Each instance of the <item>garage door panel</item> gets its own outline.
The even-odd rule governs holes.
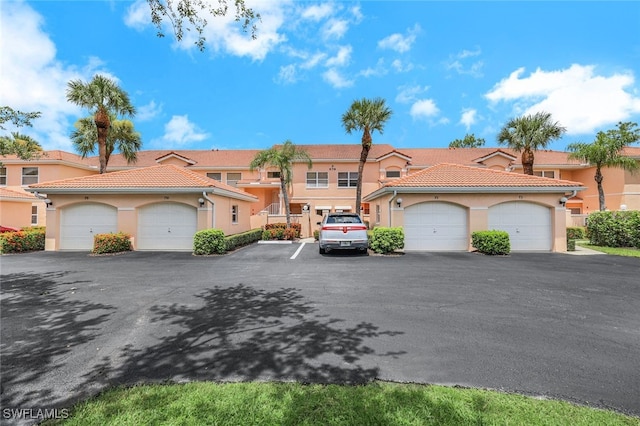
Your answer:
[[[92,203],[71,206],[61,209],[60,228],[60,250],[90,250],[93,248],[94,236],[101,233],[113,233],[117,232],[117,208],[108,205]]]
[[[493,229],[505,231],[510,234],[511,251],[550,251],[552,247],[551,214],[550,210],[546,207],[534,203],[517,201],[505,203],[490,207],[488,220],[489,229]]]
[[[193,250],[193,237],[197,230],[197,210],[193,207],[187,205],[175,203],[159,203],[141,207],[138,212],[138,225],[137,246],[138,250]]]
[[[406,207],[404,214],[405,250],[464,251],[468,250],[467,210],[463,207],[448,203],[438,202],[428,202]]]

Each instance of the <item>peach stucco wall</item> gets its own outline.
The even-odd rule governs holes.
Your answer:
[[[208,201],[201,208],[197,200],[202,197],[202,193],[184,194],[169,194],[122,194],[106,195],[102,194],[94,195],[62,195],[50,194],[49,198],[53,201],[53,206],[47,209],[46,250],[59,250],[60,220],[60,212],[66,207],[82,203],[102,203],[118,208],[118,231],[131,234],[135,250],[136,246],[135,240],[138,226],[138,208],[151,204],[168,202],[185,204],[197,208],[197,230],[212,228],[222,229],[226,236],[251,230],[250,217],[250,208],[251,202],[210,194],[208,196],[214,203],[214,209]],[[238,223],[232,223],[231,211],[233,205],[237,205],[239,210]]]
[[[20,228],[27,227],[32,225],[31,221],[32,203],[28,201],[22,201],[0,200],[0,225],[9,227]],[[44,203],[41,204],[44,208]]]
[[[469,250],[472,250],[470,234],[476,231],[488,230],[488,211],[489,207],[509,201],[522,201],[534,203],[548,207],[551,219],[552,237],[552,252],[566,252],[566,209],[557,202],[564,194],[483,194],[407,194],[403,193],[398,195],[402,200],[402,205],[398,208],[395,202],[389,203],[394,195],[390,194],[384,195],[371,202],[372,220],[375,221],[375,212],[377,205],[380,209],[380,222],[371,224],[375,226],[388,226],[399,227],[404,225],[404,209],[412,205],[425,202],[446,202],[455,204],[468,208]]]
[[[73,167],[63,164],[42,164],[35,161],[26,161],[16,164],[12,164],[5,161],[3,165],[7,170],[7,187],[18,187],[22,186],[22,167],[38,167],[38,183],[46,182],[96,174],[98,170],[91,170],[83,168]]]

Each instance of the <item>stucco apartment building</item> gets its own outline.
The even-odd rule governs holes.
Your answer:
[[[17,227],[47,224],[47,250],[89,249],[95,233],[125,231],[133,236],[134,248],[141,250],[190,250],[193,232],[212,227],[223,229],[226,234],[241,232],[272,222],[285,221],[278,171],[273,169],[249,170],[249,164],[259,150],[149,150],[140,152],[136,164],[129,164],[119,155],[112,155],[106,175],[97,174],[97,157],[83,159],[76,154],[60,151],[49,151],[40,159],[25,161],[12,157],[3,158],[0,170],[0,225]],[[470,250],[470,232],[486,229],[503,229],[510,233],[513,250],[566,251],[566,224],[573,225],[570,218],[599,210],[594,167],[568,158],[568,153],[559,151],[538,151],[535,155],[535,176],[523,175],[519,154],[504,148],[420,148],[398,149],[386,143],[372,146],[363,174],[363,207],[361,213],[370,226],[404,226],[407,250]],[[294,165],[293,180],[289,199],[294,220],[300,222],[306,235],[310,235],[323,214],[330,211],[353,211],[360,145],[328,145],[301,145],[314,161],[311,169],[301,162]],[[606,169],[604,183],[608,209],[640,209],[640,175],[616,169]],[[628,148],[625,154],[640,161],[640,148]]]

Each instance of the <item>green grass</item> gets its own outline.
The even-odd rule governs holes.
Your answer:
[[[387,425],[581,425],[640,425],[640,419],[608,411],[593,409],[553,400],[547,400],[483,390],[430,385],[396,384],[379,382],[358,386],[326,385],[307,385],[296,383],[233,383],[219,384],[206,382],[188,384],[148,385],[109,390],[93,399],[79,404],[71,410],[71,417],[60,424],[67,425]]]
[[[608,254],[613,255],[633,257],[640,257],[640,249],[632,248],[619,248],[600,246],[593,245],[589,244],[587,240],[583,241],[576,241],[576,244],[586,248],[602,252]]]

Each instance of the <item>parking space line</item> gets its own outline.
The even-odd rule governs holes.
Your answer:
[[[292,260],[296,259],[296,258],[301,251],[305,245],[307,243],[303,242],[302,242],[297,250],[290,258]]]

